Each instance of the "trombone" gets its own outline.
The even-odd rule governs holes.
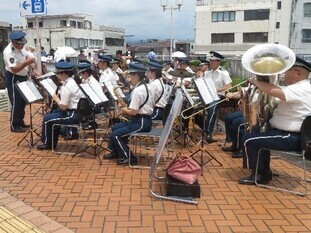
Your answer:
[[[186,116],[185,115],[184,113],[192,109],[196,109],[197,107],[203,103],[200,102],[188,108],[183,110],[181,113],[181,117],[184,119],[188,119],[208,109],[221,103],[229,100],[229,98],[227,97],[213,104],[206,106],[208,107],[203,108],[196,112],[190,115]],[[244,84],[249,80],[247,79],[231,87],[224,91],[225,93],[237,87],[239,87]]]

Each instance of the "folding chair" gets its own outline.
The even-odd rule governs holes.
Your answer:
[[[302,157],[303,171],[303,177],[297,177],[285,176],[283,177],[291,178],[293,179],[302,181],[302,185],[304,189],[301,191],[296,191],[285,188],[277,187],[269,185],[259,184],[257,182],[259,159],[260,156],[258,156],[257,161],[255,173],[255,180],[256,186],[258,186],[279,191],[286,192],[301,196],[305,196],[306,195],[308,190],[307,187],[307,183],[311,181],[311,179],[307,177],[306,172],[306,168],[305,159],[306,151],[311,149],[311,114],[304,119],[304,120],[302,124],[300,132],[301,138],[301,146],[302,150],[300,151],[284,151],[272,150],[274,151],[281,152],[280,154],[284,153],[289,154],[295,156]],[[266,148],[262,148],[261,150],[267,150]],[[260,155],[260,150],[259,153]]]

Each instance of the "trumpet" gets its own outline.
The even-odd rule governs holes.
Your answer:
[[[206,106],[208,107],[203,108],[200,110],[190,115],[186,116],[185,113],[190,110],[198,107],[203,104],[200,102],[188,108],[183,110],[181,113],[182,118],[184,119],[188,119],[202,112],[207,110],[208,109],[221,103],[229,100],[229,98],[227,97],[213,104]],[[224,91],[225,93],[228,92],[233,89],[239,87],[244,84],[249,80],[247,79],[235,85]]]

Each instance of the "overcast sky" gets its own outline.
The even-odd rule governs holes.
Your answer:
[[[163,12],[162,8],[160,5],[160,0],[47,0],[47,10],[49,15],[73,13],[86,13],[94,16],[93,23],[97,25],[106,25],[124,28],[126,35],[133,35],[132,40],[136,40],[152,38],[157,39],[168,39],[170,36],[170,11]],[[186,40],[187,39],[194,40],[195,4],[196,0],[183,0],[183,4],[180,11],[176,10],[173,13],[174,34],[173,38]],[[20,14],[19,2],[23,0],[1,0],[0,21],[5,21],[10,23],[14,26],[20,25],[22,21]],[[169,6],[175,6],[175,0],[168,0]],[[27,2],[31,2],[31,0],[26,0]]]

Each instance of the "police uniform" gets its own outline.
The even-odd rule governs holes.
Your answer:
[[[73,77],[68,77],[63,83],[60,89],[60,100],[59,105],[64,105],[68,106],[66,110],[58,109],[54,110],[50,113],[44,115],[42,123],[42,128],[41,141],[43,144],[36,146],[40,150],[50,149],[56,146],[60,132],[60,129],[55,129],[54,134],[54,145],[52,145],[52,128],[54,124],[67,124],[65,125],[77,124],[79,121],[79,117],[77,113],[77,106],[79,101],[82,96],[82,93],[79,88]],[[68,72],[72,71],[74,65],[66,62],[56,62],[55,65],[57,72],[63,71]]]
[[[109,67],[110,63],[112,59],[108,56],[102,56],[104,55],[98,57],[98,59],[99,63],[101,61],[107,62],[108,66],[105,70],[100,71],[101,73],[100,77],[99,78],[99,82],[100,82],[103,87],[104,85],[104,83],[109,81],[113,84],[117,83],[115,77],[113,73]]]
[[[23,127],[27,127],[24,122],[25,110],[26,103],[17,89],[15,84],[18,82],[22,82],[27,81],[27,75],[29,70],[28,66],[25,67],[20,71],[16,73],[13,73],[12,68],[18,65],[23,63],[29,57],[33,57],[33,54],[27,51],[23,48],[20,50],[13,46],[13,41],[23,46],[27,41],[25,38],[26,33],[22,32],[13,32],[10,36],[11,41],[8,45],[3,51],[5,67],[5,83],[8,91],[9,99],[11,103],[10,127],[12,132],[24,132]]]
[[[138,114],[134,116],[127,122],[119,123],[113,126],[110,133],[108,147],[112,152],[108,155],[103,158],[108,159],[118,158],[117,164],[122,165],[127,165],[129,162],[129,155],[128,138],[131,133],[140,132],[150,132],[152,125],[151,115],[153,111],[153,100],[148,87],[141,78],[140,82],[136,85],[131,93],[131,100],[130,104],[128,108],[131,109],[138,110]],[[143,74],[146,72],[146,68],[143,65],[135,63],[129,63],[129,73],[139,73]],[[137,161],[135,156],[131,156],[131,163],[135,164]]]
[[[159,77],[155,77],[154,79],[150,80],[149,81],[149,85],[151,93],[151,94],[154,98],[154,110],[152,116],[152,120],[162,120],[162,118],[165,105],[166,107],[167,101],[165,91],[166,90],[161,76]],[[161,75],[162,65],[162,64],[153,61],[148,63],[148,69],[152,71],[156,71],[157,70]]]
[[[270,123],[271,127],[267,132],[261,133],[248,133],[244,135],[242,140],[243,144],[244,159],[243,162],[244,167],[254,170],[255,172],[257,160],[257,156],[260,156],[258,169],[259,173],[258,183],[266,183],[271,180],[270,161],[270,151],[262,149],[260,155],[258,155],[260,149],[263,148],[287,151],[296,151],[301,150],[300,137],[300,128],[305,117],[311,114],[311,88],[310,79],[305,79],[282,88],[286,100],[280,102],[274,111]],[[296,57],[296,61],[293,67],[297,66],[302,67],[310,72],[311,72],[311,64],[305,61],[300,58]],[[255,184],[254,174],[250,175],[252,176],[241,179],[238,183],[245,184]]]
[[[205,75],[203,78],[207,80],[212,80],[217,90],[222,87],[232,82],[232,81],[229,74],[226,70],[219,66],[218,68],[214,70],[210,70],[206,71]],[[205,123],[205,132],[207,133],[207,137],[206,138],[207,142],[211,143],[217,141],[212,139],[212,134],[214,129],[217,116],[217,104],[215,104],[219,101],[215,101],[209,104],[211,105],[215,105],[207,109],[207,117]],[[217,60],[221,61],[225,58],[220,54],[216,52],[212,51],[210,53],[211,55],[210,60]]]

